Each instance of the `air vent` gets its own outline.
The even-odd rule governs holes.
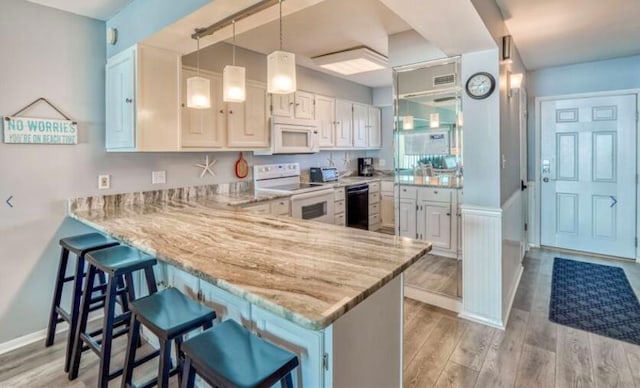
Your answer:
[[[456,99],[456,97],[444,97],[442,98],[438,98],[434,99],[434,102],[437,103],[443,103],[451,101]]]
[[[435,87],[449,85],[455,84],[456,80],[455,78],[455,74],[446,74],[448,75],[435,76],[433,79],[433,86]]]

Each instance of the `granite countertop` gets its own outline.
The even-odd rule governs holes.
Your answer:
[[[431,249],[430,243],[367,231],[285,217],[257,215],[242,209],[233,209],[210,193],[185,189],[181,191],[122,194],[118,196],[95,197],[73,200],[69,202],[69,216],[159,259],[197,276],[218,287],[308,329],[319,330],[326,327],[401,273]]]
[[[399,184],[406,185],[410,185],[428,187],[450,188],[457,189],[463,189],[463,177],[458,178],[454,177],[448,179],[444,179],[440,176],[425,177],[417,176],[403,176],[401,175],[396,178],[395,182]]]
[[[214,194],[208,197],[211,201],[226,205],[233,207],[243,206],[245,205],[282,198],[290,197],[291,193],[263,192],[257,192],[252,188],[245,191],[238,192],[220,193]]]

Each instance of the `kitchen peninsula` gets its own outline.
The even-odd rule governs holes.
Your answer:
[[[244,210],[231,208],[224,198],[205,186],[70,200],[69,216],[157,258],[164,267],[165,276],[158,276],[169,285],[180,288],[214,307],[220,319],[234,319],[264,337],[297,353],[302,363],[295,378],[302,387],[361,386],[400,387],[402,383],[402,272],[431,249],[431,244],[401,237],[284,217],[257,215]],[[242,195],[231,195],[235,200]]]

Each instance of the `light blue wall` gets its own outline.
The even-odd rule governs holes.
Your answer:
[[[539,97],[618,90],[640,88],[640,55],[632,56],[543,69],[527,72],[527,88],[529,105],[528,126],[528,174],[529,180],[535,179],[535,131],[536,125],[535,118],[536,114],[535,98]]]
[[[107,27],[117,28],[118,32],[118,40],[116,45],[107,45],[107,58],[111,57],[119,52],[148,37],[212,1],[213,0],[135,0],[107,22]]]

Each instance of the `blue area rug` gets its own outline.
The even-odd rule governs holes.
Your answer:
[[[595,264],[559,258],[554,259],[549,319],[553,322],[605,336],[640,345],[640,304],[622,268]]]

